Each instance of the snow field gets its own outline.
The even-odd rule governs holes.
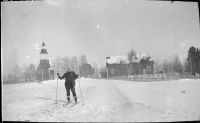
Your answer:
[[[70,106],[62,107],[66,102],[66,91],[64,85],[64,80],[58,80],[58,95],[57,100],[58,104],[55,105],[57,80],[47,81],[40,83],[15,84],[7,85],[3,85],[3,121],[44,121],[57,122],[55,121],[64,122],[78,122],[82,121],[89,122],[126,122],[130,121],[135,122],[149,121],[147,122],[164,121],[181,121],[200,120],[200,80],[186,80],[188,79],[173,81],[140,82],[136,82],[117,80],[113,80],[79,79],[84,101],[84,106],[82,102],[71,108]],[[76,92],[78,96],[78,100],[82,101],[78,80],[76,82]],[[71,96],[71,100],[73,100],[72,93]]]

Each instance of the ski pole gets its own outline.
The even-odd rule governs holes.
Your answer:
[[[58,86],[58,76],[57,78],[57,83],[56,96],[56,105],[57,103],[57,98]]]
[[[84,106],[84,103],[82,93],[80,85],[80,82],[78,78],[79,86],[80,89],[82,100]]]

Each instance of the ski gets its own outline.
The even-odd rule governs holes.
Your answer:
[[[69,101],[71,102],[67,102],[66,104],[63,104],[63,106],[67,106],[68,105],[72,102],[74,101]]]
[[[75,105],[80,103],[82,101],[78,101],[80,102],[77,102],[70,106],[71,107],[75,106]]]

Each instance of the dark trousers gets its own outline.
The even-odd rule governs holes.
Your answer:
[[[67,98],[70,98],[70,89],[72,93],[74,98],[76,98],[75,85],[75,83],[66,82],[65,85],[67,94]]]

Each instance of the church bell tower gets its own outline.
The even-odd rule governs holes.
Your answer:
[[[50,63],[49,65],[48,53],[44,42],[43,41],[41,50],[40,55],[40,62],[36,71],[36,77],[38,81],[49,80],[54,79],[54,70],[52,70]]]
[[[43,41],[42,48],[40,54],[40,64],[49,64],[49,69],[51,67],[49,63],[48,54],[48,53],[46,49],[45,43]]]

